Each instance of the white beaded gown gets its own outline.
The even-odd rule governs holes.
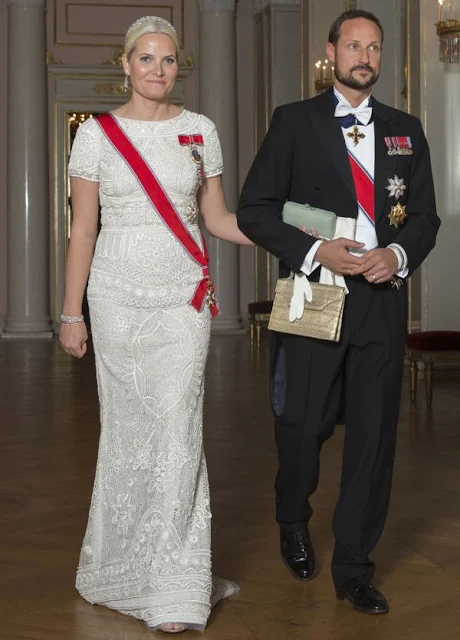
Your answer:
[[[99,182],[102,227],[96,245],[88,286],[88,294],[100,406],[101,430],[97,468],[87,528],[81,552],[76,587],[88,602],[100,604],[138,618],[154,628],[168,622],[184,623],[187,627],[203,630],[210,612],[213,585],[211,575],[209,490],[202,441],[202,418],[205,365],[210,333],[210,310],[196,311],[189,303],[203,272],[168,229],[148,199],[133,173],[105,136],[95,119],[89,119],[77,130],[69,165],[69,175]],[[221,148],[214,124],[204,116],[185,110],[177,117],[164,121],[138,121],[116,117],[116,121],[153,170],[195,240],[201,245],[196,197],[200,177],[189,146],[179,144],[179,135],[203,135],[203,145],[199,147],[206,177],[218,176],[223,170]],[[234,592],[230,582],[214,583],[213,601]]]

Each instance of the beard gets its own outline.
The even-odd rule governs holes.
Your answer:
[[[379,75],[375,69],[369,65],[357,65],[351,68],[347,74],[341,72],[341,70],[335,65],[334,73],[336,78],[342,85],[355,90],[361,90],[370,88],[377,82]],[[361,80],[353,76],[353,72],[361,70],[369,71],[372,75],[366,80]]]

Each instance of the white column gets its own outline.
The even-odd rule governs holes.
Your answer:
[[[7,315],[3,337],[52,337],[49,310],[49,224],[48,197],[48,151],[46,83],[46,59],[45,0],[7,0],[8,14],[8,146],[7,172],[8,188],[7,207],[8,225],[7,246],[8,250]]]
[[[238,203],[237,116],[236,55],[235,0],[200,0],[200,111],[216,123],[223,150],[224,160],[224,170],[223,183],[228,209],[235,212]],[[239,313],[239,249],[237,245],[216,239],[211,237],[208,242],[209,248],[211,273],[216,287],[221,313],[213,322],[213,331],[230,331],[240,329],[242,325]]]

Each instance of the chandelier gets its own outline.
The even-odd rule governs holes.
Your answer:
[[[439,57],[442,62],[453,63],[460,63],[460,0],[438,0],[438,16],[436,26],[440,44],[439,49]]]

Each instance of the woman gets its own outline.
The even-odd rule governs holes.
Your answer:
[[[81,358],[86,351],[87,332],[80,308],[89,272],[88,293],[100,401],[101,433],[97,470],[87,530],[83,544],[77,576],[77,589],[86,600],[132,615],[165,632],[176,633],[189,628],[204,630],[212,604],[238,591],[235,584],[211,577],[209,492],[202,443],[202,415],[204,372],[209,340],[211,315],[216,313],[216,301],[207,266],[207,254],[197,221],[200,210],[206,229],[216,237],[243,244],[252,244],[237,228],[235,216],[227,211],[221,183],[222,161],[220,145],[214,124],[204,116],[182,109],[168,101],[178,73],[178,39],[173,26],[161,18],[147,16],[136,21],[127,31],[122,65],[133,90],[131,99],[111,114],[85,122],[77,133],[70,160],[73,218],[66,273],[66,289],[60,341],[67,353]],[[99,200],[102,228],[96,243]]]

